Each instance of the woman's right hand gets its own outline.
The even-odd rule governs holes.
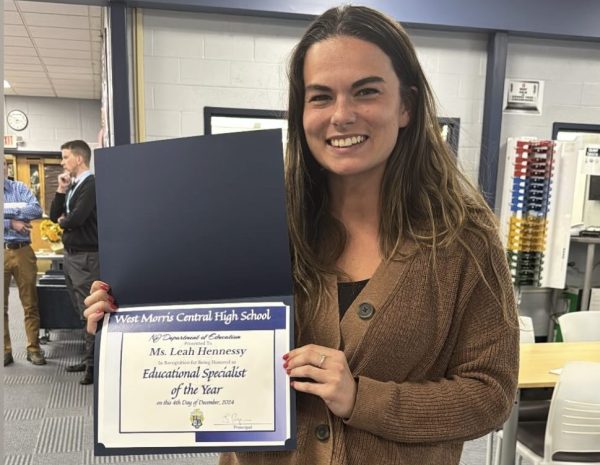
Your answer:
[[[87,307],[84,312],[84,316],[87,320],[87,324],[86,328],[88,333],[95,334],[98,322],[103,319],[105,313],[115,312],[118,308],[113,297],[109,293],[110,285],[101,281],[94,281],[91,287],[89,296],[84,301],[85,306]]]

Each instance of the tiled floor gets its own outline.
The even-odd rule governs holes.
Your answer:
[[[23,325],[23,312],[15,288],[11,288],[9,312],[11,333],[15,363],[4,369],[4,410],[5,432],[4,439],[5,465],[85,465],[130,463],[175,465],[216,465],[218,461],[217,454],[189,454],[150,456],[94,457],[93,452],[93,386],[80,386],[78,382],[81,373],[68,373],[63,369],[66,365],[78,362],[83,348],[81,332],[69,330],[56,330],[51,332],[51,342],[43,347],[49,364],[39,367],[34,366],[25,360],[25,349],[26,343]],[[465,444],[461,465],[483,465],[485,461],[486,441],[484,437]]]

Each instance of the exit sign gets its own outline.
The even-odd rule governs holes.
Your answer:
[[[17,144],[16,137],[15,135],[10,134],[8,135],[4,135],[4,147],[7,148],[17,148]]]

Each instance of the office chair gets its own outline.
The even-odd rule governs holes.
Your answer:
[[[533,321],[531,317],[519,316],[520,343],[535,343],[535,336],[534,332]]]
[[[558,320],[564,342],[575,342],[600,341],[600,311],[577,311],[561,315]]]
[[[519,424],[517,435],[517,454],[521,463],[521,458],[526,458],[535,465],[600,464],[600,363],[590,362],[570,362],[563,367],[559,380],[554,390],[547,422],[525,422]]]

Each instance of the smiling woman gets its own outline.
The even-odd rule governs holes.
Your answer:
[[[457,168],[455,156],[440,134],[432,93],[409,38],[397,22],[369,8],[349,6],[329,9],[311,25],[293,52],[290,75],[287,165],[288,201],[296,290],[298,348],[289,353],[284,365],[298,393],[298,451],[289,455],[224,456],[221,463],[320,464],[370,464],[375,456],[380,464],[458,464],[463,440],[483,435],[503,422],[509,413],[517,382],[518,328],[507,265],[494,217],[481,196]],[[345,288],[354,293],[347,300]]]
[[[327,10],[311,24],[292,54],[289,73],[288,138],[285,171],[295,294],[296,348],[283,356],[282,366],[297,394],[297,449],[284,452],[238,452],[221,455],[221,465],[353,465],[375,463],[383,465],[458,465],[464,440],[481,436],[501,425],[512,407],[518,371],[518,329],[510,276],[492,212],[480,195],[458,170],[455,157],[441,135],[431,92],[408,36],[397,22],[370,8],[347,6]],[[107,293],[108,284],[95,282],[87,302],[88,331],[94,331],[104,313],[116,310]]]
[[[340,36],[320,42],[310,48],[305,59],[304,76],[306,92],[303,119],[304,128],[309,149],[319,164],[333,175],[354,178],[351,182],[380,184],[386,162],[396,143],[399,130],[408,124],[410,117],[400,95],[401,86],[388,56],[376,45],[352,37]]]

